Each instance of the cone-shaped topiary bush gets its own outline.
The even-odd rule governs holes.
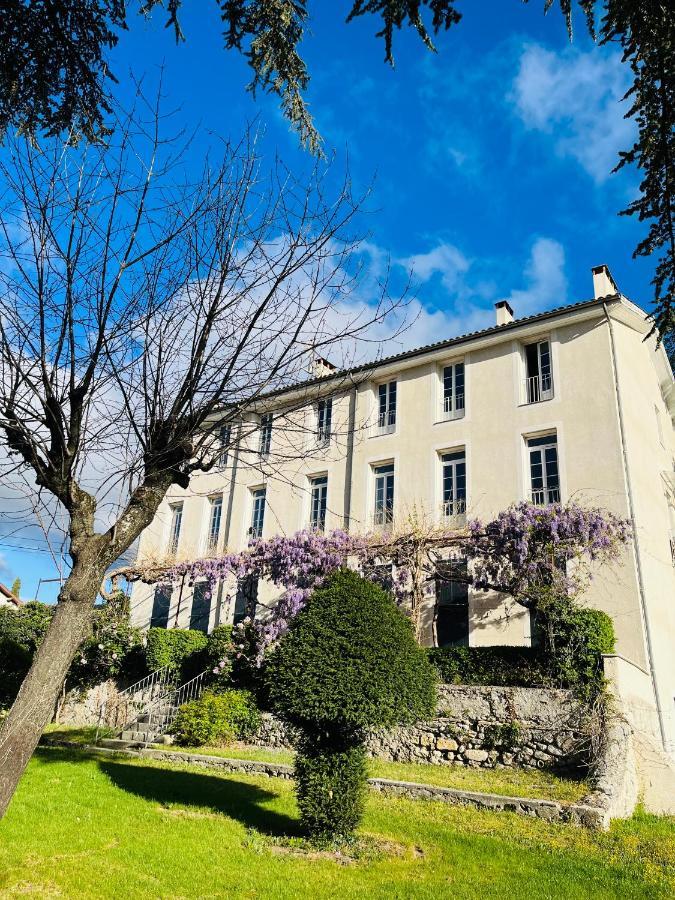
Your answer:
[[[303,825],[315,840],[351,835],[361,819],[366,781],[364,742],[369,729],[409,723],[432,714],[435,706],[435,673],[424,652],[416,643],[411,624],[383,589],[348,570],[339,570],[314,592],[269,659],[267,676],[270,701],[276,714],[300,731],[296,769],[297,794]]]

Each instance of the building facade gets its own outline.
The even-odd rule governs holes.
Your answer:
[[[617,635],[617,654],[607,661],[608,671],[633,707],[638,724],[675,752],[675,387],[665,351],[649,333],[643,312],[619,293],[606,267],[594,269],[594,299],[515,321],[507,303],[496,304],[496,326],[385,359],[347,373],[333,371],[323,360],[317,377],[303,385],[267,396],[264,408],[248,417],[247,431],[231,423],[223,427],[220,466],[193,477],[188,490],[171,490],[140,542],[140,559],[191,558],[245,548],[251,537],[293,533],[303,528],[369,530],[402,523],[409,517],[461,523],[464,517],[489,518],[522,498],[541,504],[572,500],[607,509],[633,522],[634,540],[619,566],[600,572],[587,593],[586,602],[611,614]],[[501,597],[456,586],[442,589],[423,614],[425,644],[530,644],[530,614]],[[236,620],[272,598],[268,586],[243,585],[207,600],[199,587],[168,590],[136,583],[131,603],[137,624],[204,628]]]

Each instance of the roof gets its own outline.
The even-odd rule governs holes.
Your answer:
[[[406,360],[432,352],[457,346],[475,339],[508,332],[521,327],[555,318],[563,314],[599,307],[605,302],[620,300],[620,295],[614,294],[606,297],[596,298],[554,308],[547,311],[516,319],[506,324],[492,326],[388,356],[352,368],[337,370],[333,373],[299,382],[269,392],[258,399],[265,399],[282,395],[298,389],[328,383],[364,372],[376,367]]]
[[[0,596],[4,597],[4,598],[18,607],[22,605],[21,600],[14,595],[11,590],[6,587],[0,582]]]

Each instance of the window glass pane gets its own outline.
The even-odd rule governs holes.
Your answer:
[[[210,511],[207,541],[207,550],[212,551],[217,548],[222,512],[222,497],[217,497],[210,500]]]
[[[182,504],[176,504],[171,507],[172,517],[170,530],[169,547],[169,552],[174,553],[177,551],[179,543],[182,520],[182,516],[183,508]]]
[[[231,437],[231,425],[221,426],[219,433],[219,442],[221,450],[220,452],[219,463],[220,466],[227,466],[229,448]]]
[[[271,444],[273,418],[271,414],[261,416],[260,444],[259,451],[262,456],[268,456],[270,452]]]
[[[168,624],[172,589],[171,585],[158,585],[155,589],[153,599],[153,603],[150,622],[150,627],[167,628]]]
[[[436,642],[439,647],[448,646],[468,646],[469,630],[469,611],[468,586],[461,581],[436,578],[436,603],[435,616]],[[459,562],[460,571],[465,568],[466,563]]]
[[[194,585],[189,629],[191,629],[208,632],[211,606],[211,597],[208,582],[200,582]]]
[[[250,532],[252,538],[261,538],[263,531],[265,508],[265,500],[266,494],[265,489],[257,489],[253,494],[252,522]]]
[[[240,579],[237,586],[237,592],[235,600],[234,615],[233,624],[237,624],[243,620],[246,616],[255,617],[258,593],[258,579],[254,576],[247,576]]]

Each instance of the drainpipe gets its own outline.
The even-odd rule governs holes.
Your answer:
[[[225,523],[224,532],[224,549],[229,546],[233,506],[234,493],[236,482],[242,426],[241,421],[237,428],[237,433],[236,442],[232,452],[232,468],[230,485],[228,495]],[[221,622],[223,591],[223,579],[219,579],[218,590],[216,605],[215,626],[219,626]]]
[[[638,530],[636,523],[630,468],[628,464],[625,426],[621,393],[619,384],[617,359],[613,323],[605,301],[602,301],[603,311],[608,325],[614,385],[618,415],[624,475],[626,487],[629,514],[635,546],[635,562],[640,602],[650,674],[655,701],[663,750],[668,753],[668,739],[656,680],[653,647],[652,634],[646,601]]]
[[[357,388],[355,385],[350,393],[348,423],[347,448],[345,466],[344,503],[343,526],[345,531],[349,531],[351,515],[351,505],[352,483],[354,441]]]

